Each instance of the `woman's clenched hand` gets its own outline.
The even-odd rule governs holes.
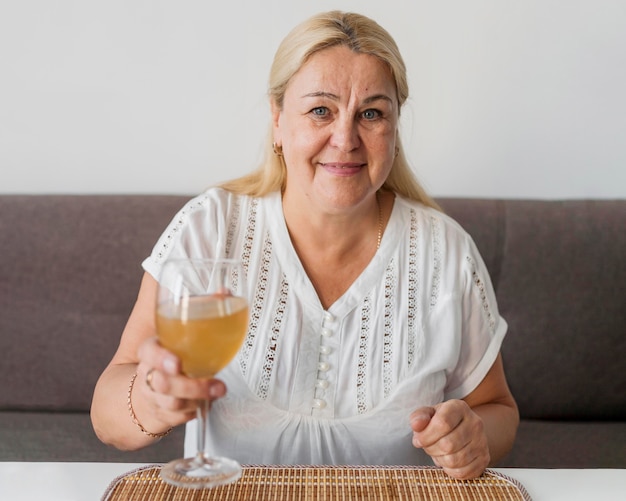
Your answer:
[[[455,478],[464,479],[474,478],[481,475],[490,462],[490,455],[488,441],[483,425],[483,420],[470,407],[464,400],[450,400],[431,407],[423,407],[416,410],[410,415],[410,424],[413,431],[412,441],[414,446],[423,449],[433,460],[436,465],[442,467],[446,473]]]

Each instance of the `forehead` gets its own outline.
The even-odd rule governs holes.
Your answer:
[[[385,94],[397,101],[395,81],[388,65],[376,56],[367,54],[357,53],[344,46],[335,46],[318,52],[312,55],[292,77],[287,87],[287,92],[292,91],[301,96],[309,92],[325,91],[335,93],[340,96],[347,92],[361,94]]]

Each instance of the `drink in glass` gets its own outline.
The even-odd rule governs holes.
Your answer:
[[[172,259],[165,262],[159,280],[156,310],[157,335],[162,346],[177,355],[181,361],[183,374],[193,378],[212,378],[233,359],[244,340],[248,323],[248,306],[246,298],[245,277],[240,261],[226,259]],[[168,483],[179,486],[194,488],[212,487],[236,481],[241,475],[241,467],[234,459],[210,456],[207,445],[209,401],[199,401],[197,413],[198,451],[195,457],[174,460],[161,468],[161,477]]]

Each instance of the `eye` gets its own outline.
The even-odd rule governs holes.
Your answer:
[[[381,115],[382,115],[380,111],[375,109],[368,109],[364,111],[363,111],[361,115],[365,120],[374,120],[381,117]]]
[[[319,106],[312,109],[310,112],[311,113],[316,116],[323,117],[329,114],[329,109],[323,106]]]

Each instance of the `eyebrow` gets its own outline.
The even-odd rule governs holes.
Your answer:
[[[303,98],[316,97],[321,97],[336,101],[340,99],[337,95],[327,92],[321,91],[309,93],[302,96]],[[393,100],[389,96],[382,94],[378,94],[369,97],[364,100],[362,104],[369,104],[376,101],[380,100],[384,100],[389,102],[389,103],[393,104]]]

